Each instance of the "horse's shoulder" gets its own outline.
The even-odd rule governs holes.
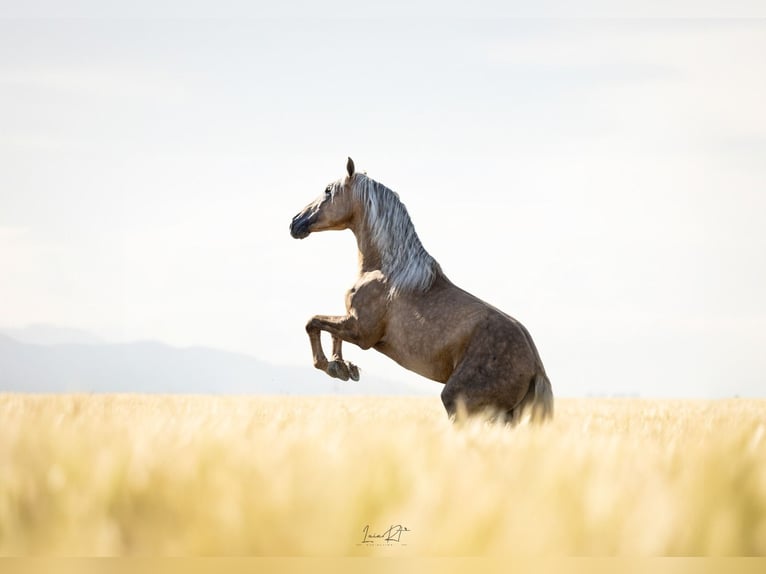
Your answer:
[[[384,275],[378,270],[367,272],[362,274],[354,285],[347,293],[347,306],[355,306],[359,304],[367,305],[379,299],[385,298],[388,289],[386,279]]]
[[[371,290],[381,288],[386,289],[386,276],[379,270],[374,270],[361,274],[360,276],[352,289],[352,292],[364,289]]]

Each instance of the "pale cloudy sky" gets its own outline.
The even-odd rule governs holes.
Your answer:
[[[203,345],[243,352],[276,363],[310,364],[310,353],[303,326],[312,313],[342,313],[344,291],[353,283],[356,270],[355,242],[349,232],[320,234],[298,243],[287,232],[291,217],[343,171],[347,154],[372,177],[401,193],[424,244],[454,282],[522,320],[532,332],[558,394],[570,396],[594,392],[673,396],[764,395],[766,364],[766,107],[766,19],[594,19],[498,18],[490,9],[469,19],[447,5],[443,17],[428,17],[426,8],[407,18],[397,3],[386,18],[362,18],[360,14],[307,12],[212,16],[193,2],[189,19],[165,2],[143,13],[110,12],[100,4],[81,2],[79,12],[62,13],[55,3],[30,2],[26,11],[2,7],[0,26],[0,328],[41,322],[87,329],[113,340],[155,339],[178,345]],[[419,380],[372,351],[349,350],[346,354],[371,374]]]

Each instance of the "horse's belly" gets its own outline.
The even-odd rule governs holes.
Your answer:
[[[416,347],[397,345],[392,345],[384,339],[377,343],[374,347],[375,349],[393,360],[403,367],[422,376],[438,382],[444,383],[448,380],[454,369],[454,362],[451,356],[445,355],[440,357],[438,353],[434,356],[424,356],[418,352]]]
[[[425,297],[400,300],[389,309],[385,332],[374,348],[407,369],[435,381],[446,383],[450,378],[477,326],[487,315],[493,313],[486,305],[464,292],[442,289]]]

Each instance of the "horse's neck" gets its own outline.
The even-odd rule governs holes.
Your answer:
[[[357,227],[352,224],[351,229],[357,239],[359,270],[360,276],[373,271],[380,271],[393,284],[398,283],[402,277],[394,275],[403,271],[410,274],[409,280],[404,284],[406,288],[415,288],[424,289],[428,288],[437,275],[442,275],[441,269],[438,264],[423,248],[413,230],[411,234],[405,233],[405,240],[409,242],[416,242],[417,245],[402,246],[380,245],[375,242],[365,221]],[[415,267],[414,269],[392,267],[392,261],[384,261],[384,252],[390,257],[394,254]],[[405,253],[409,247],[415,248],[416,253],[414,258],[412,252]],[[416,277],[412,277],[412,270],[416,273]]]
[[[363,228],[352,230],[357,240],[358,252],[358,257],[360,274],[376,270],[382,270],[382,257],[377,247],[372,241],[369,233]]]

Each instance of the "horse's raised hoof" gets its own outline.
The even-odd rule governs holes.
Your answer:
[[[331,377],[346,381],[349,379],[349,369],[344,361],[331,361],[328,365],[327,372]]]
[[[350,379],[354,381],[359,381],[360,377],[360,375],[359,368],[351,362],[347,362],[347,365],[349,372]]]

